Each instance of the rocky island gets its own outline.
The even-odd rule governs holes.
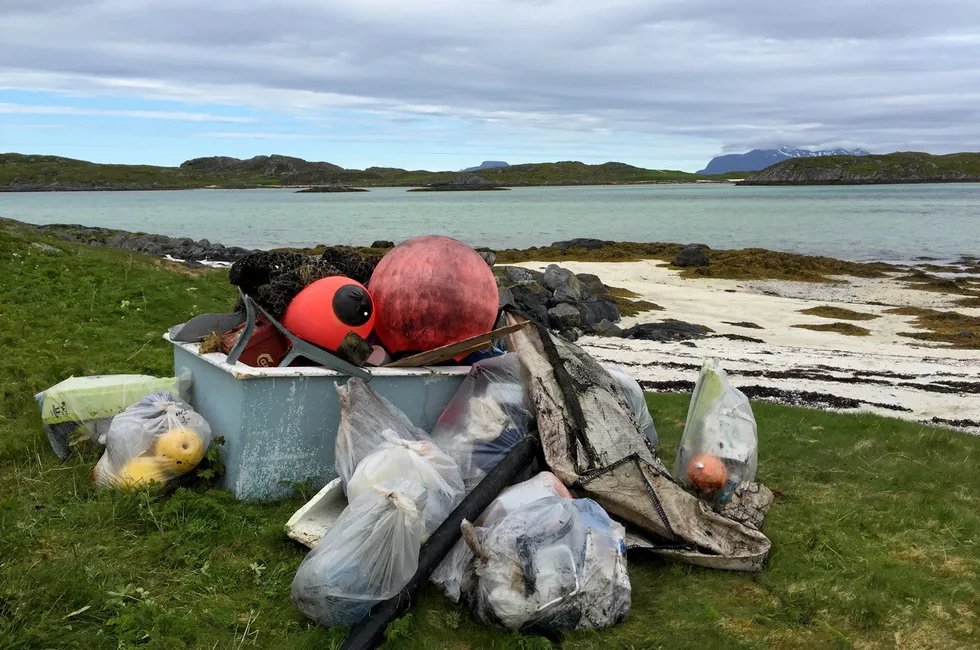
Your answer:
[[[916,152],[902,152],[893,154],[859,156],[849,155],[802,158],[792,158],[751,174],[736,184],[741,185],[861,185],[882,184],[980,182],[980,153],[963,153],[938,155]]]

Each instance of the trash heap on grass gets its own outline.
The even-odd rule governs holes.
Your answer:
[[[628,617],[631,591],[626,554],[647,551],[687,563],[728,570],[760,571],[771,547],[761,530],[773,493],[757,482],[758,431],[749,403],[713,362],[701,370],[672,473],[657,454],[659,437],[640,386],[624,367],[601,364],[573,343],[581,334],[607,331],[620,317],[610,292],[595,276],[575,275],[552,264],[543,275],[513,267],[494,274],[491,260],[451,238],[431,236],[409,240],[380,258],[364,258],[346,249],[328,249],[319,258],[295,253],[253,253],[235,262],[229,277],[240,293],[235,314],[206,314],[171,329],[168,338],[177,345],[195,345],[193,354],[229,368],[324,367],[332,370],[341,415],[331,445],[336,478],[287,524],[288,534],[313,549],[301,563],[292,585],[292,601],[306,616],[324,626],[353,626],[357,647],[375,645],[386,621],[411,602],[420,586],[431,579],[454,601],[466,600],[476,621],[517,630],[541,632],[608,627]],[[152,483],[171,484],[201,464],[213,439],[211,426],[190,404],[203,408],[212,388],[198,377],[190,396],[191,378],[128,377],[71,379],[36,396],[54,451],[66,457],[76,439],[106,446],[93,474],[96,486],[140,489]],[[388,368],[470,365],[470,370],[430,431],[422,429],[368,383],[376,374],[397,383]],[[298,531],[299,515],[311,526]],[[311,426],[302,417],[293,426]]]

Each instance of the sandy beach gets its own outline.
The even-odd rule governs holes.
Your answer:
[[[622,326],[673,319],[699,324],[715,331],[709,338],[683,342],[656,342],[613,338],[583,337],[578,343],[601,360],[627,365],[639,381],[650,390],[690,391],[703,359],[717,358],[732,378],[733,383],[755,399],[844,411],[869,411],[931,424],[942,424],[980,435],[980,350],[953,349],[948,346],[899,336],[900,332],[916,332],[913,317],[885,313],[893,307],[918,307],[955,311],[965,315],[980,316],[980,309],[955,306],[958,296],[913,289],[897,279],[898,274],[876,280],[836,276],[833,283],[685,279],[658,260],[618,263],[564,262],[560,265],[577,273],[595,273],[609,286],[625,288],[665,308],[623,320]],[[835,320],[799,313],[816,305],[840,307],[880,317],[854,323],[871,331],[869,336],[848,336],[832,331],[813,331],[792,326],[803,324],[828,324]],[[548,263],[530,262],[519,265],[543,271]],[[743,322],[755,323],[760,329],[731,325]]]

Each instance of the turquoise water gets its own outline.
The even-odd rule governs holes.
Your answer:
[[[401,240],[424,233],[448,234],[472,244],[497,248],[542,246],[558,240],[581,237],[637,241],[703,242],[715,248],[757,247],[859,260],[911,260],[922,256],[950,260],[964,254],[980,255],[980,184],[948,184],[847,187],[737,187],[729,185],[671,185],[521,188],[498,192],[409,193],[399,188],[377,188],[368,193],[332,194],[298,194],[291,190],[210,190],[144,192],[0,193],[0,216],[36,223],[74,223],[189,237],[254,248],[324,244],[366,245],[377,239]]]

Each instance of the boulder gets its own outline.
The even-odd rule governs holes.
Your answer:
[[[571,343],[575,343],[580,338],[581,334],[579,330],[575,328],[560,331],[558,335],[565,340]]]
[[[480,255],[488,265],[488,266],[493,267],[496,261],[495,253],[491,252],[479,252]]]
[[[520,267],[501,267],[506,271],[507,279],[513,284],[528,284],[535,283],[537,280],[535,274],[530,270]]]
[[[608,300],[596,299],[589,300],[575,303],[575,307],[579,312],[581,316],[581,326],[587,329],[594,327],[604,320],[615,323],[621,320],[621,315],[618,308],[614,302]]]
[[[370,248],[381,249],[387,249],[394,248],[394,242],[386,240],[376,240],[371,244]]]
[[[692,244],[683,248],[675,257],[672,263],[674,266],[685,267],[699,267],[708,266],[710,262],[707,252],[709,248],[702,244]]]
[[[540,285],[534,282],[526,284],[518,284],[510,287],[511,293],[518,307],[522,307],[528,309],[532,307],[539,306],[547,308],[548,303],[551,298],[551,294],[547,289]]]
[[[553,243],[551,247],[563,250],[570,248],[579,248],[591,250],[597,250],[605,247],[614,244],[615,242],[586,238],[577,238],[571,240],[561,241]]]
[[[677,321],[639,324],[623,332],[624,338],[654,341],[688,341],[692,339],[701,339],[708,335],[708,330],[699,325]]]
[[[582,295],[583,299],[587,299],[591,297],[611,299],[612,297],[609,287],[604,284],[599,277],[593,274],[581,273],[576,275],[582,286]]]
[[[558,265],[553,264],[548,266],[543,277],[542,284],[549,290],[553,292],[553,302],[560,303],[579,301],[582,297],[582,290],[581,281],[570,271],[559,267]]]
[[[562,303],[548,310],[549,323],[552,328],[559,331],[568,330],[577,327],[581,324],[581,315],[578,309],[569,304]]]
[[[616,324],[607,320],[603,320],[593,327],[591,331],[594,335],[605,337],[623,337],[623,330]]]
[[[510,288],[504,287],[498,287],[498,304],[500,308],[507,306],[517,307],[513,293]]]

